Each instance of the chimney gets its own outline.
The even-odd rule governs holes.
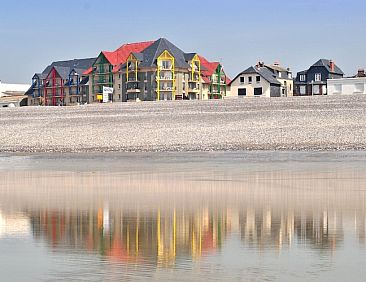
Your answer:
[[[366,77],[365,70],[363,69],[359,69],[358,72],[357,77]]]
[[[332,59],[331,61],[330,59],[330,68],[331,72],[334,72],[335,68],[335,64]]]

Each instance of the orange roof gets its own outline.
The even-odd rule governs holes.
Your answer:
[[[129,43],[123,45],[114,51],[103,51],[101,52],[113,67],[113,72],[117,72],[119,69],[120,65],[125,63],[126,62],[129,55],[133,52],[139,53],[154,43],[154,41],[149,41],[145,42]],[[86,75],[92,73],[92,68],[89,68],[89,69],[82,74]]]

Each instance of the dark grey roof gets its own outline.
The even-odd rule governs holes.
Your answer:
[[[80,84],[81,85],[86,85],[89,81],[89,76],[84,77],[81,81]]]
[[[296,74],[299,75],[307,74],[307,70],[303,70],[305,71],[301,71]]]
[[[70,72],[70,68],[66,67],[56,66],[54,66],[55,69],[62,79],[68,79],[69,77]]]
[[[281,85],[281,83],[276,79],[274,74],[269,70],[265,67],[256,67],[252,66],[240,73],[231,81],[229,85],[241,75],[246,74],[258,74],[271,84],[277,85]]]
[[[86,59],[76,59],[64,61],[60,61],[54,62],[45,69],[42,73],[44,74],[48,74],[52,68],[52,67],[56,66],[61,67],[68,67],[70,70],[75,68],[80,69],[85,71],[91,67],[96,59],[97,58],[88,58]]]
[[[35,75],[31,78],[33,79],[37,77],[40,79],[45,79],[46,77],[46,75],[42,73],[38,73],[34,74]]]
[[[139,61],[143,61],[144,57],[145,56],[141,53],[139,53],[133,52],[134,53],[132,53],[134,57],[135,55],[135,58]]]
[[[197,53],[185,53],[184,56],[186,61],[188,62],[192,60],[196,54]]]
[[[73,68],[70,72],[70,74],[74,72],[76,72],[80,77],[85,71],[85,69],[75,68]]]
[[[343,71],[336,65],[335,64],[334,71],[331,71],[330,64],[330,60],[326,59],[321,59],[312,65],[312,67],[324,67],[326,68],[328,72],[337,74],[344,75]]]
[[[180,68],[187,68],[191,67],[187,64],[184,54],[186,54],[180,49],[166,39],[165,38],[161,38],[156,41],[142,52],[144,57],[142,62],[139,67],[156,67],[156,61],[159,56],[166,50],[175,58],[175,67]]]
[[[25,93],[25,95],[29,95],[28,96],[33,94],[34,92],[34,88],[36,83],[34,82],[30,87]]]

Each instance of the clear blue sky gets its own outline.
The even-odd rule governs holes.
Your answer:
[[[366,0],[284,0],[280,1],[268,0],[239,0],[203,1],[194,0],[174,1],[160,1],[84,0],[38,1],[20,0],[15,1],[3,0],[0,7],[0,79],[5,82],[28,83],[35,72],[41,72],[51,61],[97,56],[101,50],[114,50],[123,43],[150,40],[164,36],[186,52],[198,52],[211,60],[221,60],[228,74],[232,76],[260,60],[270,63],[280,61],[282,65],[289,66],[295,72],[305,69],[319,58],[334,59],[347,75],[353,74],[361,67],[366,67],[365,44],[366,12]]]

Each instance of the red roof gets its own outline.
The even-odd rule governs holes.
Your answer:
[[[202,66],[203,66],[208,70],[202,71],[202,73],[203,75],[210,76],[213,74],[219,65],[221,63],[217,62],[210,62],[205,58],[201,56],[199,56],[200,61]]]
[[[93,68],[91,66],[90,68],[86,70],[83,74],[84,75],[88,75],[92,73]]]
[[[208,76],[210,76],[215,72],[217,68],[220,64],[219,62],[210,62],[205,58],[201,56],[199,56],[200,61],[202,66],[207,70],[202,71],[202,77],[205,83],[210,83],[210,81],[208,78]],[[229,84],[231,81],[226,75],[226,84]]]
[[[114,67],[113,72],[115,72],[119,70],[119,66],[122,64],[126,63],[128,57],[132,52],[139,53],[154,43],[154,41],[149,41],[147,42],[142,42],[125,44],[123,45],[113,52],[102,52],[106,58]]]
[[[112,52],[108,51],[102,51],[102,53],[109,62],[113,67],[113,72],[117,72],[119,69],[120,65],[125,63],[126,62],[129,55],[133,52],[139,53],[154,43],[154,41],[149,41],[145,42],[141,42],[125,44],[120,47],[116,50]],[[92,68],[89,68],[88,70],[84,72],[84,75],[88,75],[92,72]]]

